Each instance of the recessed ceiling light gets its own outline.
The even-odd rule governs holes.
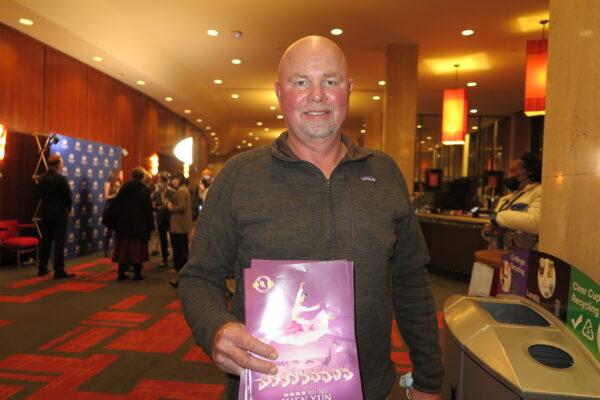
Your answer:
[[[426,139],[428,140],[432,140],[432,137],[431,136],[427,136]]]
[[[243,139],[242,142],[243,144],[247,143],[246,139]]]
[[[474,109],[470,109],[469,112],[473,114],[477,113],[478,111],[478,109],[472,108]]]
[[[99,56],[95,56],[91,59],[93,59],[93,61],[98,62],[102,62],[103,60],[103,58]]]
[[[33,25],[33,21],[29,19],[25,18],[20,18],[19,21],[20,24],[28,26],[32,26]]]
[[[385,86],[386,82],[385,80],[380,80],[379,82],[378,80],[378,85],[381,86]]]
[[[169,96],[167,96],[166,98],[165,96],[165,101],[170,102],[174,101],[173,100],[173,98]]]
[[[249,136],[253,136],[254,135],[253,132],[249,132],[248,134]]]
[[[363,134],[366,133],[366,129],[361,129],[360,132],[361,133]]]
[[[264,128],[264,131],[267,132],[271,129],[269,128]]]
[[[477,86],[477,82],[471,81],[473,82],[468,82],[466,85],[469,87],[473,87]]]
[[[276,116],[277,119],[282,120],[284,118],[283,115],[280,114]]]
[[[219,35],[219,32],[217,30],[213,29],[210,29],[205,32],[210,36],[215,37]]]
[[[376,95],[371,97],[373,98],[372,99],[376,101],[378,101],[382,98],[380,96]]]
[[[215,132],[211,132],[210,135],[212,136],[216,136],[216,133]]]
[[[256,123],[257,126],[262,126],[263,124],[263,123],[259,121],[259,122]]]
[[[422,127],[421,123],[420,125],[419,123],[417,126],[417,129],[421,129]]]
[[[472,126],[472,130],[478,130],[478,126]]]
[[[237,65],[241,64],[241,60],[239,59],[234,58],[234,59],[231,60],[231,63],[235,65]]]
[[[429,151],[433,151],[433,148],[429,147],[431,148],[428,148]]]
[[[254,145],[252,143],[248,143],[247,145],[248,147],[252,147]]]
[[[260,139],[257,135],[255,138],[254,136],[255,141],[258,141]]]
[[[234,93],[232,95],[231,93],[231,98],[234,99],[239,99],[240,96],[238,95],[240,94]]]
[[[211,127],[210,126],[206,126],[205,129],[207,130],[211,130]]]
[[[189,109],[185,109],[184,112],[186,114],[190,114],[191,112],[191,110]]]
[[[137,79],[136,84],[142,86],[146,84],[146,82],[142,80],[138,80]]]
[[[331,29],[330,33],[335,36],[338,36],[343,34],[343,30],[339,28],[335,28]]]
[[[197,121],[196,122],[200,123],[203,121],[201,120],[203,119],[199,118],[195,120]]]
[[[270,106],[270,110],[275,110],[276,108],[276,106]]]
[[[214,83],[218,85],[220,85],[224,82],[220,79],[214,79],[213,82]]]
[[[241,149],[241,145],[237,145],[237,149]]]
[[[466,36],[470,36],[474,34],[474,30],[470,29],[466,29],[461,32],[461,35]]]
[[[421,144],[425,144],[425,141],[423,140],[420,141]]]

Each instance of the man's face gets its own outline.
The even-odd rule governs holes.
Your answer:
[[[509,176],[517,178],[518,181],[521,182],[525,181],[528,177],[527,170],[525,169],[523,161],[519,159],[515,159],[517,160],[512,160],[509,164]]]
[[[344,60],[339,53],[327,48],[304,48],[296,51],[285,60],[280,70],[279,80],[275,84],[276,93],[290,133],[308,139],[323,139],[337,134],[347,114],[350,94],[354,83],[348,79]]]

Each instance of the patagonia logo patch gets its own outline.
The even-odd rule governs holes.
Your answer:
[[[361,179],[361,180],[365,182],[376,182],[376,178],[372,176],[363,176],[359,178]]]

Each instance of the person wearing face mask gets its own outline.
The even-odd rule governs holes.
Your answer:
[[[541,183],[541,162],[533,153],[527,152],[517,159],[511,161],[509,165],[509,176],[504,182],[510,193],[501,198],[489,223],[484,226],[482,234],[485,238],[490,240],[490,248],[519,249],[531,250],[537,248],[541,207],[542,188]]]
[[[167,174],[163,174],[159,176],[156,186],[156,189],[152,195],[152,200],[155,212],[155,218],[158,235],[160,243],[162,259],[162,264],[157,267],[162,268],[167,267],[169,254],[168,246],[169,247],[168,235],[170,227],[170,213],[167,207],[168,202],[173,200],[174,190],[170,188],[168,184],[169,178]]]

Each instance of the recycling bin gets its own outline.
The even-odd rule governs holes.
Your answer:
[[[525,298],[514,296],[495,298],[482,298],[454,295],[447,299],[444,305],[444,320],[446,327],[444,354],[446,374],[443,387],[443,399],[448,400],[487,400],[550,399],[554,400],[583,399],[600,399],[600,365],[593,356],[568,330],[560,320],[537,304]]]

